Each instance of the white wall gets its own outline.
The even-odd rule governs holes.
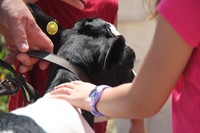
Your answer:
[[[124,21],[131,20],[137,21],[142,20],[145,18],[149,11],[147,7],[147,4],[145,4],[144,0],[118,0],[119,2],[119,13],[118,13],[120,21],[121,20],[126,20]]]
[[[119,32],[125,36],[128,45],[129,45],[135,50],[136,54],[135,70],[137,71],[140,64],[143,59],[145,54],[148,49],[152,39],[154,32],[156,24],[156,21],[147,19],[148,13],[147,6],[142,2],[145,0],[119,0],[119,17],[118,28]],[[148,133],[171,133],[171,127],[170,104],[170,100],[168,100],[164,107],[161,110],[157,115],[150,118],[145,119],[145,121]],[[125,119],[115,120],[116,128],[115,132],[120,133],[128,133],[128,131],[129,121]]]

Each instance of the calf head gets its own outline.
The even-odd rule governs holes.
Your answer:
[[[113,26],[101,19],[95,18],[86,18],[80,20],[75,24],[73,28],[64,30],[62,36],[62,40],[61,38],[62,45],[59,50],[57,55],[62,57],[69,61],[73,65],[77,66],[85,72],[89,78],[90,82],[98,85],[102,84],[106,84],[111,86],[115,86],[124,83],[132,81],[134,76],[132,71],[135,58],[134,51],[130,47],[126,45],[124,37],[120,35],[116,36],[113,34],[111,29]],[[65,78],[62,76],[55,76],[59,78]],[[59,71],[66,71],[63,69]],[[60,84],[59,82],[54,84]]]

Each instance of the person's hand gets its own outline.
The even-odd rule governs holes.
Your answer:
[[[22,0],[1,0],[0,3],[0,32],[4,37],[6,41],[8,48],[8,53],[4,60],[9,63],[13,63],[16,59],[20,61],[22,64],[18,70],[22,73],[26,72],[31,69],[33,65],[37,62],[38,62],[38,59],[34,59],[29,57],[26,53],[27,51],[32,50],[41,50],[49,52],[53,52],[53,44],[50,39],[46,36],[38,26],[35,21],[31,13],[25,4]],[[41,69],[46,69],[49,63],[42,61],[41,61],[39,65]]]
[[[83,10],[84,8],[84,4],[82,4],[86,2],[89,0],[60,0],[80,10]],[[40,0],[24,0],[25,2],[29,2],[34,3]]]
[[[88,103],[87,100],[88,97],[90,92],[95,88],[95,85],[90,83],[79,81],[72,81],[74,82],[66,83],[57,86],[54,91],[51,92],[51,96],[54,98],[62,99],[67,101],[73,105],[73,106],[90,111],[90,108]]]

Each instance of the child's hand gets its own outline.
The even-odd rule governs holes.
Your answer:
[[[72,104],[73,106],[84,109],[90,111],[90,109],[89,105],[87,101],[87,99],[91,90],[95,88],[95,85],[94,85],[90,83],[79,81],[73,81],[69,83],[64,83],[55,87],[55,90],[51,92],[52,97],[65,100]]]

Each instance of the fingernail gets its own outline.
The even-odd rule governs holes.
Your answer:
[[[19,43],[18,46],[19,51],[23,52],[27,52],[29,48],[28,44],[26,43]]]

